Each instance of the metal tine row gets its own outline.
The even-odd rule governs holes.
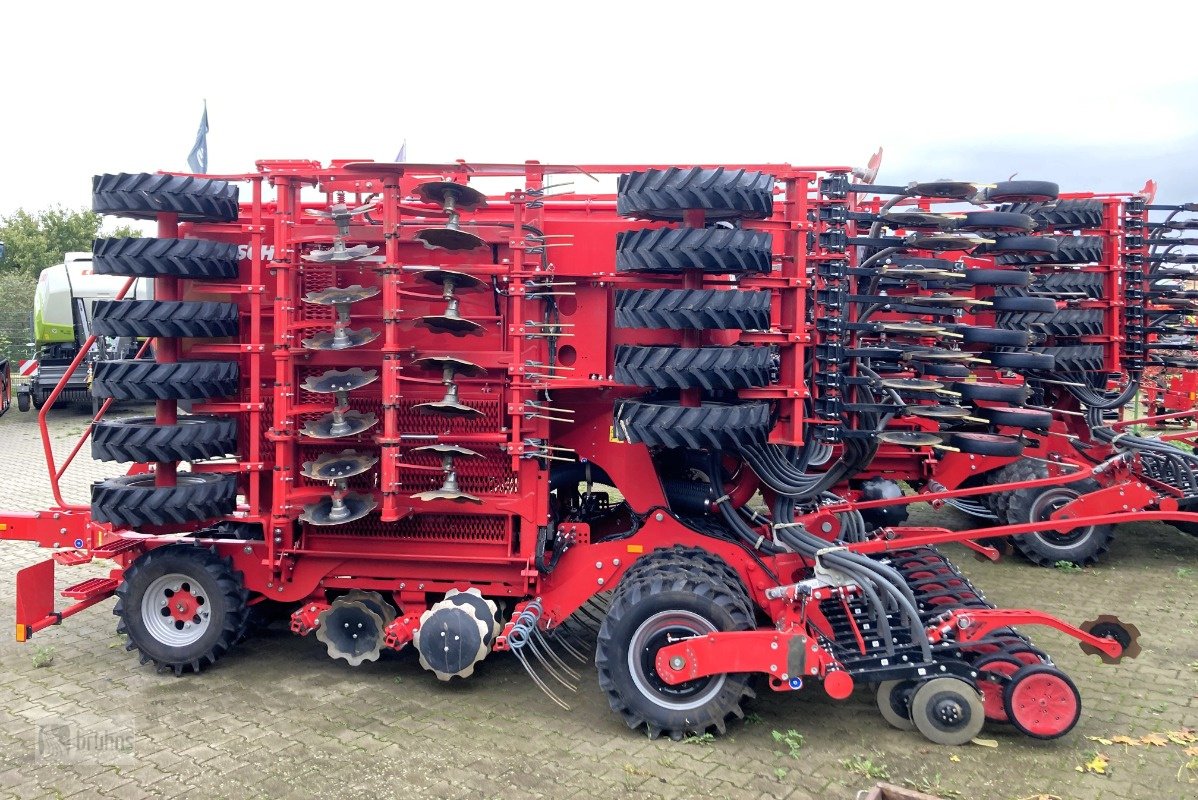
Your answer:
[[[531,658],[535,658],[555,681],[571,692],[577,692],[577,685],[564,678],[558,669],[576,681],[581,677],[566,665],[554,652],[539,630],[539,622],[543,615],[543,607],[538,598],[528,602],[516,617],[507,638],[510,649],[535,684],[557,705],[565,710],[571,710],[569,704],[562,700],[533,666]],[[556,670],[553,663],[557,664]]]

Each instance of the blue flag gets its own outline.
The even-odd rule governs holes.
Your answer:
[[[205,100],[203,113],[198,130],[195,142],[188,156],[187,161],[190,170],[194,173],[203,174],[207,172],[208,162],[208,152],[206,138],[209,129],[206,105]]]

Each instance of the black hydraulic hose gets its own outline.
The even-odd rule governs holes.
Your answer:
[[[708,475],[717,497],[715,504],[728,527],[743,541],[754,549],[773,555],[780,552],[772,541],[752,529],[736,512],[727,501],[723,483],[721,457],[718,452],[713,451],[709,456]]]

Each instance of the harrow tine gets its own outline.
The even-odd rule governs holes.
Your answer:
[[[520,663],[534,683],[551,701],[564,710],[570,711],[571,707],[553,692],[552,690],[534,670],[524,654],[521,650],[513,650],[513,652]]]
[[[558,633],[554,638],[554,642],[560,646],[569,655],[575,659],[581,664],[587,664],[589,660],[587,656],[573,645],[570,644],[568,640],[573,638],[573,634],[567,631],[561,631],[560,628]],[[578,644],[577,639],[574,644]]]
[[[581,676],[568,666],[554,651],[550,642],[539,629],[533,632],[533,637],[538,640],[545,651],[556,664],[570,677],[577,681],[581,681]]]
[[[531,637],[527,645],[531,654],[538,659],[541,665],[551,677],[569,691],[573,692],[577,691],[577,686],[571,683],[564,678],[555,670],[546,654],[542,652],[535,642]]]

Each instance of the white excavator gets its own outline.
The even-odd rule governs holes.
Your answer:
[[[92,309],[95,301],[115,299],[128,278],[93,273],[91,252],[67,252],[62,263],[41,270],[34,296],[33,324],[36,367],[29,379],[17,389],[17,404],[20,411],[40,408],[55,388],[91,334]],[[137,342],[130,338],[100,336],[90,347],[84,360],[71,376],[56,402],[82,404],[94,402],[90,391],[92,370],[97,361],[115,358],[132,358],[137,348]],[[152,299],[152,280],[138,279],[125,296],[129,299]]]

